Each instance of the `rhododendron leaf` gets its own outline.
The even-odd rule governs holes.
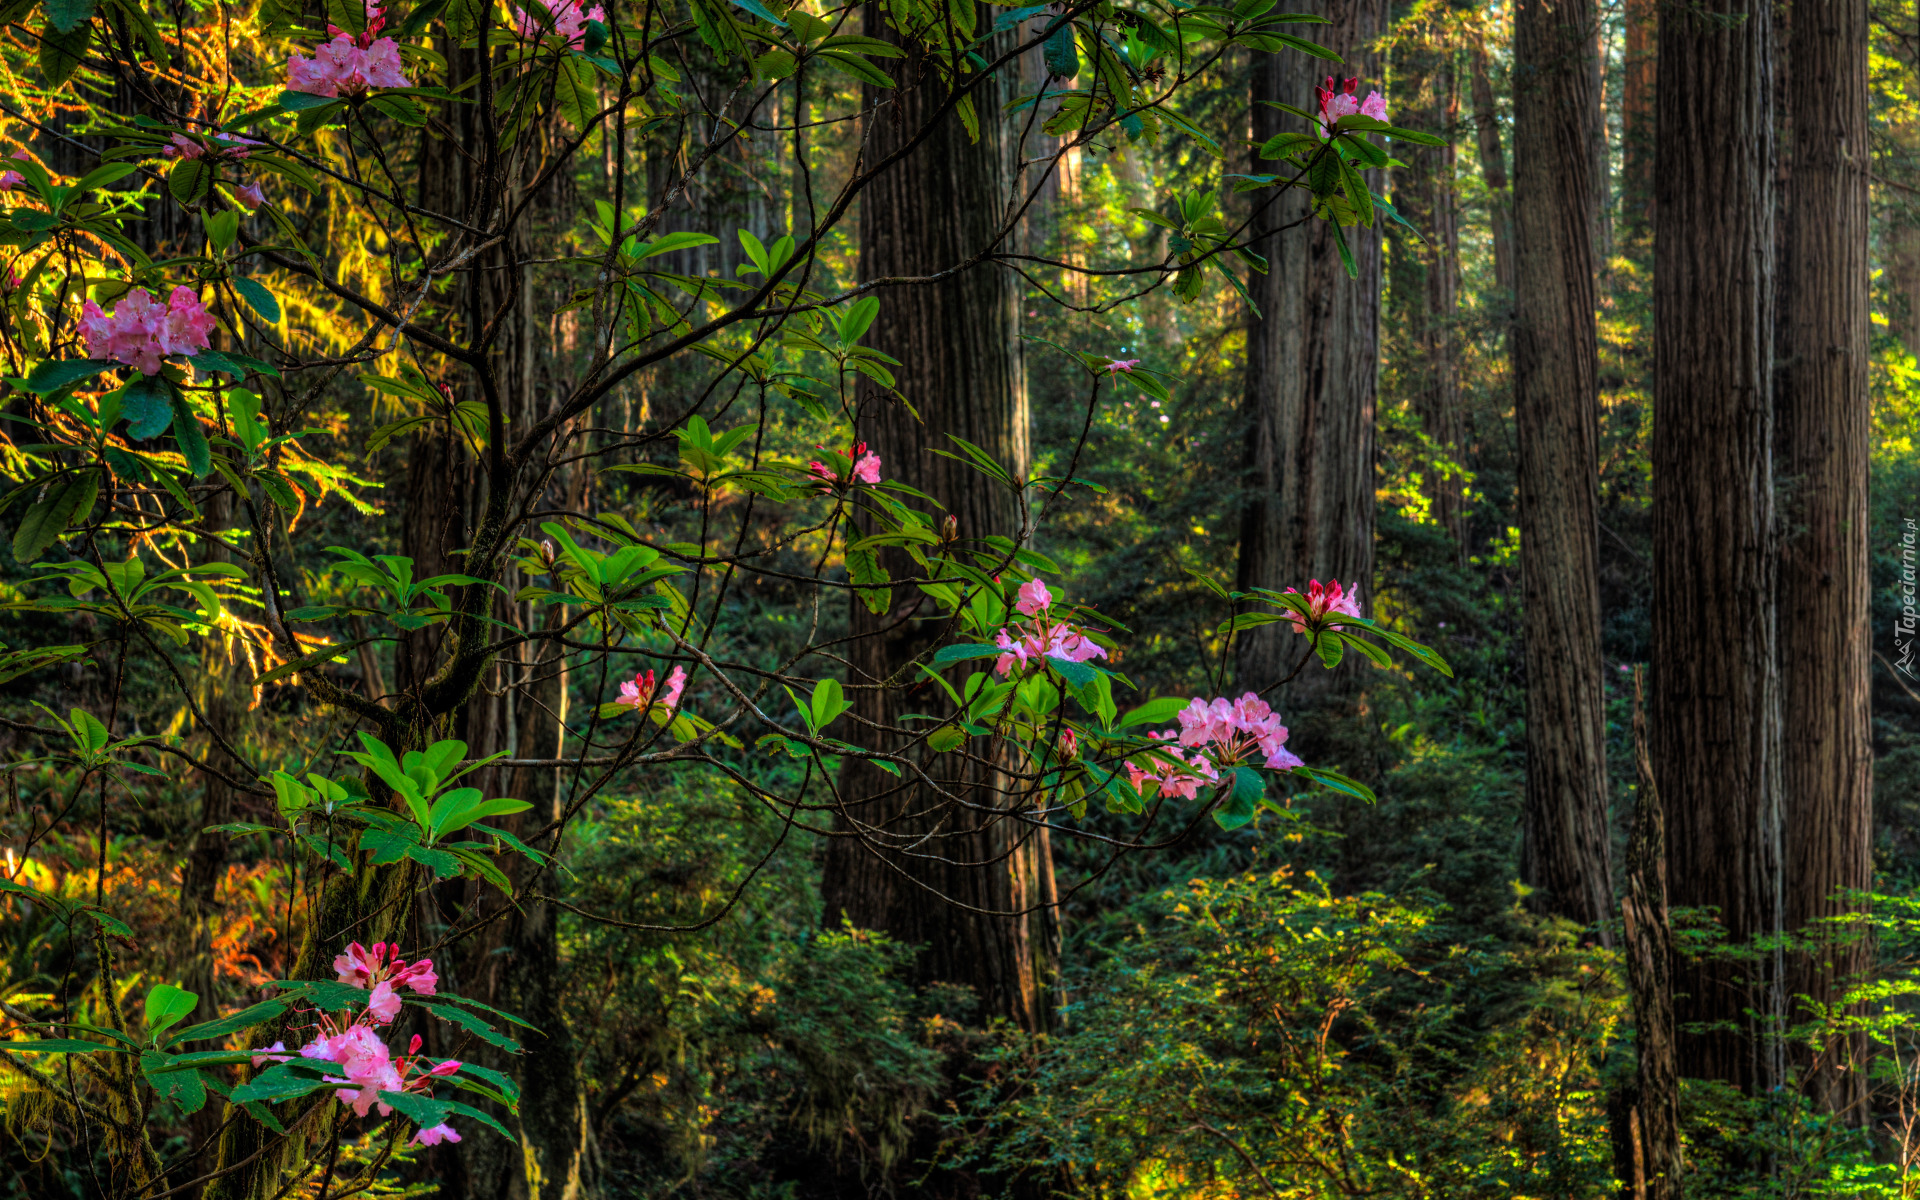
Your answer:
[[[496,1030],[492,1025],[478,1015],[448,1004],[419,1004],[441,1019],[457,1025],[474,1036],[489,1044],[506,1050],[511,1053],[518,1053],[521,1047],[517,1040]]]
[[[119,1047],[80,1039],[60,1038],[14,1040],[1,1043],[8,1052],[89,1053],[99,1051],[123,1052]]]
[[[21,383],[22,389],[39,396],[48,396],[94,376],[113,365],[109,360],[46,360],[37,365]]]
[[[235,276],[230,281],[241,298],[263,319],[273,324],[279,324],[282,314],[279,303],[267,288],[255,280],[242,276]]]
[[[950,645],[940,648],[934,655],[932,661],[938,665],[973,659],[998,657],[1003,651],[995,645],[975,643],[971,644]]]
[[[163,1072],[156,1079],[154,1070],[146,1069],[143,1073],[160,1098],[174,1102],[183,1114],[194,1114],[205,1106],[207,1095],[206,1078],[200,1071],[192,1069]],[[157,1065],[164,1065],[164,1056],[143,1054],[143,1067],[148,1058],[161,1060]]]
[[[789,24],[777,16],[759,0],[731,0],[734,4],[755,16],[772,24],[784,28]]]
[[[339,1077],[330,1078],[318,1070],[319,1060],[295,1060],[273,1064],[259,1075],[233,1090],[230,1097],[234,1103],[265,1102],[269,1103],[301,1097],[334,1085]]]
[[[362,831],[359,840],[359,849],[371,855],[370,861],[374,865],[384,865],[397,862],[406,857],[409,847],[418,846],[418,826],[404,825],[392,828],[371,827]]]
[[[1317,783],[1326,788],[1352,796],[1371,804],[1378,802],[1375,793],[1365,785],[1340,773],[1325,768],[1294,767],[1291,773]]]
[[[500,1071],[473,1062],[463,1062],[458,1074],[450,1078],[457,1083],[462,1077],[470,1077],[487,1082],[502,1095],[509,1106],[517,1104],[521,1094],[519,1086],[510,1076]]]
[[[466,869],[464,873],[469,873],[492,884],[508,897],[514,896],[514,889],[509,878],[488,860],[487,856],[455,847],[447,849]]]
[[[198,994],[169,984],[157,984],[149,991],[145,1003],[145,1016],[148,1035],[154,1038],[192,1012],[198,1000]]]
[[[275,1019],[286,1011],[287,1005],[284,1001],[276,999],[266,1001],[221,1018],[178,1030],[166,1040],[171,1043],[223,1038],[231,1034]]]
[[[872,585],[890,583],[890,573],[879,564],[877,556],[873,552],[849,549],[844,554],[850,582],[855,585]],[[876,614],[883,614],[891,608],[891,589],[887,587],[856,586],[855,593],[869,611]]]
[[[1172,720],[1178,712],[1187,707],[1189,700],[1177,697],[1161,697],[1147,702],[1131,710],[1120,720],[1115,728],[1121,730],[1144,724],[1159,724]]]
[[[1343,641],[1338,636],[1323,632],[1314,638],[1313,646],[1324,666],[1329,670],[1337,667],[1343,656]]]
[[[405,856],[432,871],[440,879],[448,879],[460,874],[460,862],[454,855],[449,852],[415,843],[405,847]]]
[[[496,1118],[477,1108],[454,1100],[442,1101],[453,1114],[479,1122],[511,1141],[519,1141]]]
[[[155,1075],[207,1066],[234,1065],[251,1061],[252,1051],[214,1050],[172,1054],[146,1053],[142,1059],[152,1060],[150,1065],[143,1068],[146,1074]],[[168,1040],[177,1040],[177,1036]]]
[[[191,473],[198,479],[205,478],[212,470],[211,448],[201,423],[183,395],[175,393],[172,398],[174,416],[172,424],[173,434]]]
[[[50,26],[40,34],[38,60],[48,88],[56,88],[65,83],[84,60],[92,38],[93,24],[87,20],[66,33]]]
[[[1335,637],[1379,666],[1392,667],[1392,657],[1384,650],[1360,638],[1337,631],[1329,631],[1322,634],[1323,639]]]
[[[1078,689],[1092,685],[1101,675],[1099,671],[1085,663],[1074,662],[1049,656],[1045,660],[1047,665],[1063,678],[1071,688]]]
[[[83,516],[90,511],[97,492],[98,472],[90,469],[63,475],[47,482],[39,498],[28,508],[15,532],[12,547],[16,562],[28,563],[38,559],[45,550],[56,542],[76,517]]]

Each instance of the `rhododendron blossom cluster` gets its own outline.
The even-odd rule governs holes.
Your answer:
[[[146,289],[134,288],[121,298],[111,314],[105,313],[93,300],[87,300],[78,326],[91,358],[125,362],[149,377],[159,372],[164,358],[177,354],[190,357],[210,346],[210,335],[217,323],[191,288],[176,286],[164,306]]]
[[[394,1056],[377,1029],[392,1022],[402,1008],[398,989],[410,989],[422,995],[433,995],[438,984],[431,960],[423,959],[410,964],[397,956],[397,947],[378,942],[370,950],[355,942],[333,961],[339,983],[369,991],[365,1007],[357,1016],[321,1013],[314,1027],[315,1035],[296,1052],[299,1059],[334,1064],[345,1084],[334,1088],[341,1102],[361,1117],[376,1109],[381,1116],[389,1115],[393,1108],[381,1099],[381,1092],[429,1094],[434,1081],[459,1072],[462,1062],[450,1059],[434,1063],[418,1054],[423,1040],[415,1034],[404,1055]],[[413,1141],[429,1145],[460,1140],[458,1133],[446,1124],[418,1130]],[[278,1040],[270,1047],[253,1051],[253,1066],[287,1061],[297,1056]]]
[[[578,48],[584,44],[586,22],[605,22],[605,11],[600,5],[584,10],[580,0],[541,0],[549,15],[551,22],[550,28],[530,12],[523,9],[517,12],[518,33],[521,38],[536,38],[547,32],[565,42],[569,47]]]
[[[998,631],[993,642],[1002,652],[996,660],[995,672],[1004,675],[1046,657],[1077,663],[1106,656],[1106,650],[1073,625],[1051,619],[1052,596],[1044,582],[1036,578],[1021,586],[1014,608],[1017,612],[1035,619],[1029,623],[1015,623]]]
[[[621,683],[619,698],[613,703],[632,707],[637,711],[645,709],[655,702],[656,678],[654,672],[650,669],[635,675],[635,679]],[[666,681],[666,690],[656,701],[662,708],[672,709],[678,705],[688,676],[682,666],[675,666]]]
[[[358,94],[374,87],[410,87],[403,70],[397,42],[390,38],[375,38],[386,22],[381,8],[373,3],[366,4],[367,28],[356,37],[330,24],[327,30],[331,41],[316,49],[312,57],[296,55],[289,59],[287,89],[327,97]]]
[[[819,486],[823,491],[833,487],[843,486],[856,482],[873,485],[881,481],[881,460],[877,454],[869,452],[865,442],[855,442],[844,455],[850,466],[850,475],[843,480],[836,470],[817,460],[808,462],[808,472],[824,482]]]
[[[1358,114],[1382,121],[1387,119],[1386,102],[1378,91],[1370,91],[1364,100],[1356,99],[1357,77],[1340,81],[1329,75],[1324,86],[1316,87],[1321,117],[1321,133],[1323,137],[1332,137],[1332,127],[1341,117]]]
[[[1305,763],[1284,746],[1289,732],[1259,695],[1249,692],[1237,700],[1194,698],[1177,716],[1180,732],[1160,731],[1147,735],[1157,741],[1178,743],[1158,749],[1143,764],[1128,761],[1125,766],[1136,790],[1151,782],[1157,785],[1161,795],[1192,800],[1202,788],[1224,781],[1233,767],[1257,757],[1267,769],[1289,771]]]
[[[1218,697],[1209,702],[1196,698],[1176,716],[1181,726],[1180,745],[1204,751],[1218,767],[1232,766],[1258,753],[1267,769],[1288,770],[1304,765],[1302,760],[1284,747],[1289,732],[1259,695],[1250,691],[1234,702]]]
[[[1330,614],[1343,614],[1357,618],[1363,617],[1359,607],[1358,582],[1354,583],[1344,591],[1337,580],[1325,585],[1316,580],[1311,580],[1306,597],[1310,612],[1307,616],[1291,611],[1284,614],[1300,633],[1308,634],[1311,627],[1320,627]],[[1339,629],[1338,622],[1324,625],[1326,628]],[[1285,590],[1290,594],[1299,594],[1296,589],[1290,587]]]
[[[1148,782],[1156,784],[1161,795],[1192,800],[1202,788],[1219,782],[1219,772],[1204,755],[1189,755],[1171,743],[1148,757],[1144,767],[1130,760],[1124,764],[1134,788],[1141,791]],[[1147,735],[1154,740],[1173,743],[1177,736],[1173,731],[1156,731]]]

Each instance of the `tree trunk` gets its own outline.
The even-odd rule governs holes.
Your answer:
[[[1394,153],[1409,165],[1394,175],[1394,202],[1399,212],[1426,240],[1403,232],[1393,240],[1392,298],[1397,320],[1411,342],[1414,353],[1410,391],[1423,428],[1438,452],[1457,465],[1462,455],[1463,427],[1454,340],[1458,279],[1458,215],[1455,196],[1456,151],[1451,143],[1443,147],[1396,145]],[[1402,30],[1400,59],[1395,64],[1395,89],[1406,112],[1400,123],[1424,131],[1452,130],[1458,121],[1458,86],[1445,26],[1435,21],[1425,30]],[[1433,518],[1453,540],[1460,566],[1466,565],[1463,480],[1437,471],[1424,487]]]
[[[971,986],[986,1012],[1038,1031],[1049,1023],[1060,942],[1051,855],[1044,828],[1021,820],[1004,775],[949,753],[928,765],[944,789],[978,808],[956,805],[852,759],[843,773],[841,806],[822,881],[826,923],[877,929],[918,947],[919,979]],[[1023,510],[1016,494],[933,450],[947,448],[950,434],[974,442],[1022,478],[1028,468],[1028,412],[1013,277],[982,265],[935,284],[881,290],[880,313],[865,342],[902,361],[900,401],[868,387],[861,400],[858,434],[881,457],[886,473],[937,498],[975,547],[988,535],[1022,537]],[[1004,214],[1012,171],[1000,111],[1005,86],[997,79],[973,92],[981,138],[971,143],[958,116],[946,115],[908,156],[876,178],[861,197],[861,277],[923,276],[951,267],[994,243]],[[926,683],[903,701],[892,675],[932,633],[905,618],[922,600],[915,590],[894,589],[890,611],[875,615],[853,600],[849,679],[854,721],[897,726],[899,713],[931,704]],[[916,136],[946,96],[929,62],[913,48],[895,64],[899,91],[868,90],[863,168],[875,163]],[[865,32],[903,43],[872,9]],[[986,28],[996,11],[982,7],[977,18]],[[886,559],[897,575],[908,562]]]
[[[1490,74],[1489,57],[1482,41],[1475,40],[1471,61],[1471,82],[1477,147],[1483,179],[1489,193],[1496,284],[1510,298],[1513,285],[1513,258],[1511,204],[1507,166],[1499,128],[1498,115]]]
[[[1271,205],[1262,227],[1293,225],[1259,240],[1254,249],[1268,259],[1269,271],[1251,276],[1249,292],[1259,312],[1250,319],[1243,414],[1247,435],[1237,586],[1305,590],[1309,579],[1358,584],[1370,593],[1373,570],[1375,423],[1382,257],[1379,230],[1356,227],[1345,231],[1359,274],[1348,279],[1327,222],[1298,220],[1307,211],[1304,191]],[[1282,130],[1298,130],[1299,120],[1259,101],[1277,101],[1309,108],[1320,76],[1318,60],[1286,51],[1252,56],[1253,132],[1256,146]],[[1347,56],[1343,68],[1371,86],[1379,68],[1370,47],[1385,27],[1385,5],[1378,0],[1316,0],[1300,9],[1328,17],[1331,24],[1316,27],[1315,40]],[[1290,625],[1275,622],[1240,634],[1235,675],[1241,687],[1263,690],[1285,677],[1301,648]],[[1331,673],[1316,668],[1301,673],[1284,699],[1291,709],[1311,707],[1355,677],[1346,668]]]
[[[1861,908],[1835,893],[1870,887],[1872,818],[1869,671],[1870,659],[1867,495],[1869,455],[1868,327],[1867,66],[1867,9],[1863,0],[1829,0],[1798,9],[1791,30],[1792,172],[1788,180],[1786,251],[1791,287],[1783,292],[1784,369],[1778,406],[1783,538],[1779,578],[1781,687],[1784,707],[1793,714],[1782,749],[1787,858],[1786,926],[1799,933],[1814,922]],[[1789,957],[1785,994],[1829,1006],[1871,963],[1863,938]],[[1819,1072],[1803,1080],[1819,1105],[1864,1120],[1864,1071],[1844,1069],[1864,1055],[1863,1041],[1822,1056]],[[1810,1014],[1794,1011],[1789,1021],[1809,1019]]]
[[[1658,16],[1658,0],[1625,0],[1625,40],[1623,56],[1621,213],[1627,239],[1638,240],[1651,230],[1655,136],[1654,113],[1655,42]]]
[[[1672,981],[1672,935],[1668,902],[1664,816],[1649,756],[1644,709],[1641,703],[1641,673],[1635,670],[1634,749],[1639,790],[1628,851],[1627,892],[1622,901],[1625,954],[1633,1012],[1637,1058],[1631,1163],[1635,1200],[1673,1200],[1680,1195],[1682,1163]],[[1629,1170],[1616,1170],[1623,1179]]]
[[[1515,145],[1515,318],[1511,334],[1519,460],[1519,515],[1524,597],[1527,769],[1521,870],[1536,908],[1600,931],[1612,908],[1598,576],[1598,408],[1593,239],[1593,112],[1598,102],[1588,61],[1594,12],[1588,0],[1521,0],[1514,11]]]
[[[1771,445],[1772,131],[1770,108],[1771,8],[1758,0],[1705,0],[1705,7],[1663,11],[1658,40],[1655,323],[1655,408],[1653,434],[1652,760],[1667,819],[1671,900],[1679,907],[1715,906],[1734,945],[1782,928],[1779,685],[1776,669]],[[1675,964],[1677,1059],[1680,1072],[1760,1091],[1780,1078],[1776,1051],[1763,1032],[1781,1009],[1776,962],[1736,963],[1723,959]],[[1726,1022],[1727,1029],[1686,1032],[1696,1022]]]

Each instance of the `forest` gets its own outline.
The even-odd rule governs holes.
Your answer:
[[[1557,1200],[1920,1196],[1920,7],[1858,0],[0,0],[0,1200],[909,1200]]]

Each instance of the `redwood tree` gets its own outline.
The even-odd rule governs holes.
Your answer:
[[[1732,943],[1779,931],[1781,925],[1778,677],[1775,658],[1772,435],[1772,219],[1771,8],[1758,0],[1705,0],[1700,6],[1667,8],[1661,15],[1655,104],[1659,131],[1655,177],[1655,406],[1653,432],[1652,760],[1667,821],[1671,901],[1675,907],[1716,907]],[[1717,959],[1677,962],[1674,976],[1678,1071],[1757,1090],[1779,1074],[1761,1027],[1780,1008],[1773,965]],[[1689,1032],[1688,1025],[1707,1021],[1725,1027]]]
[[[940,758],[941,796],[859,762],[850,762],[841,782],[840,808],[823,884],[827,922],[881,930],[921,948],[917,963],[922,980],[970,985],[987,1011],[1035,1029],[1045,1027],[1059,938],[1050,847],[1043,826],[1022,819],[1000,773],[978,760],[947,770],[961,755]],[[961,538],[984,550],[984,537],[1021,531],[1024,513],[1017,492],[935,451],[952,449],[951,434],[983,448],[1018,478],[1028,469],[1028,416],[1014,278],[992,265],[976,265],[935,284],[881,289],[879,315],[865,342],[914,368],[903,374],[898,397],[874,387],[862,400],[859,431],[892,476],[943,500]],[[866,131],[862,162],[878,162],[930,125],[924,138],[901,161],[875,178],[861,197],[860,266],[864,280],[919,278],[953,268],[994,247],[1003,238],[1013,161],[1001,122],[990,119],[1007,99],[997,78],[974,88],[972,99],[982,117],[974,140],[957,114],[938,115],[949,94],[926,57],[912,49],[897,65],[898,91],[869,90],[868,105],[878,105]],[[855,721],[892,726],[907,708],[927,709],[931,684],[904,698],[879,686],[942,630],[937,622],[919,622],[921,595],[899,588],[879,614],[853,601],[849,689]],[[870,9],[867,35],[900,40]],[[994,14],[981,8],[982,29]]]
[[[1375,411],[1382,271],[1379,231],[1359,226],[1345,231],[1359,274],[1350,280],[1343,268],[1331,228],[1323,222],[1302,222],[1305,199],[1290,192],[1256,223],[1271,234],[1255,243],[1270,269],[1252,275],[1249,291],[1257,310],[1249,321],[1243,414],[1247,430],[1245,488],[1237,580],[1239,587],[1302,588],[1310,578],[1370,586],[1373,566]],[[1255,55],[1252,72],[1253,140],[1256,147],[1281,130],[1299,131],[1299,122],[1262,101],[1310,106],[1325,64],[1295,51]],[[1330,25],[1309,27],[1316,40],[1346,57],[1341,72],[1371,82],[1378,67],[1370,46],[1385,27],[1385,5],[1377,0],[1317,0],[1298,8],[1328,17]],[[1240,635],[1236,676],[1246,688],[1266,688],[1283,677],[1292,664],[1291,628],[1283,623],[1261,626]],[[1344,676],[1343,672],[1305,672],[1288,701],[1306,701],[1305,689],[1329,686]]]
[[[1527,711],[1527,775],[1521,871],[1541,909],[1598,929],[1611,910],[1597,541],[1598,426],[1593,227],[1595,192],[1591,135],[1599,103],[1589,62],[1593,8],[1586,0],[1521,0],[1514,13],[1515,145],[1515,317],[1511,336],[1518,449]]]
[[[1832,0],[1798,8],[1791,30],[1792,171],[1788,179],[1783,301],[1777,448],[1783,500],[1779,627],[1782,697],[1792,720],[1785,725],[1782,762],[1787,837],[1785,915],[1788,930],[1805,931],[1814,922],[1858,908],[1838,892],[1870,887],[1872,823],[1869,669],[1870,658],[1867,505],[1869,458],[1867,180],[1859,165],[1867,153],[1867,8],[1863,0]],[[1845,980],[1869,966],[1866,942],[1860,940],[1790,958],[1785,992],[1823,1005],[1835,1002]],[[1864,1099],[1862,1072],[1835,1070],[1837,1056],[1827,1055],[1809,1083],[1818,1101],[1839,1111]],[[1790,1010],[1790,1021],[1810,1015]]]

